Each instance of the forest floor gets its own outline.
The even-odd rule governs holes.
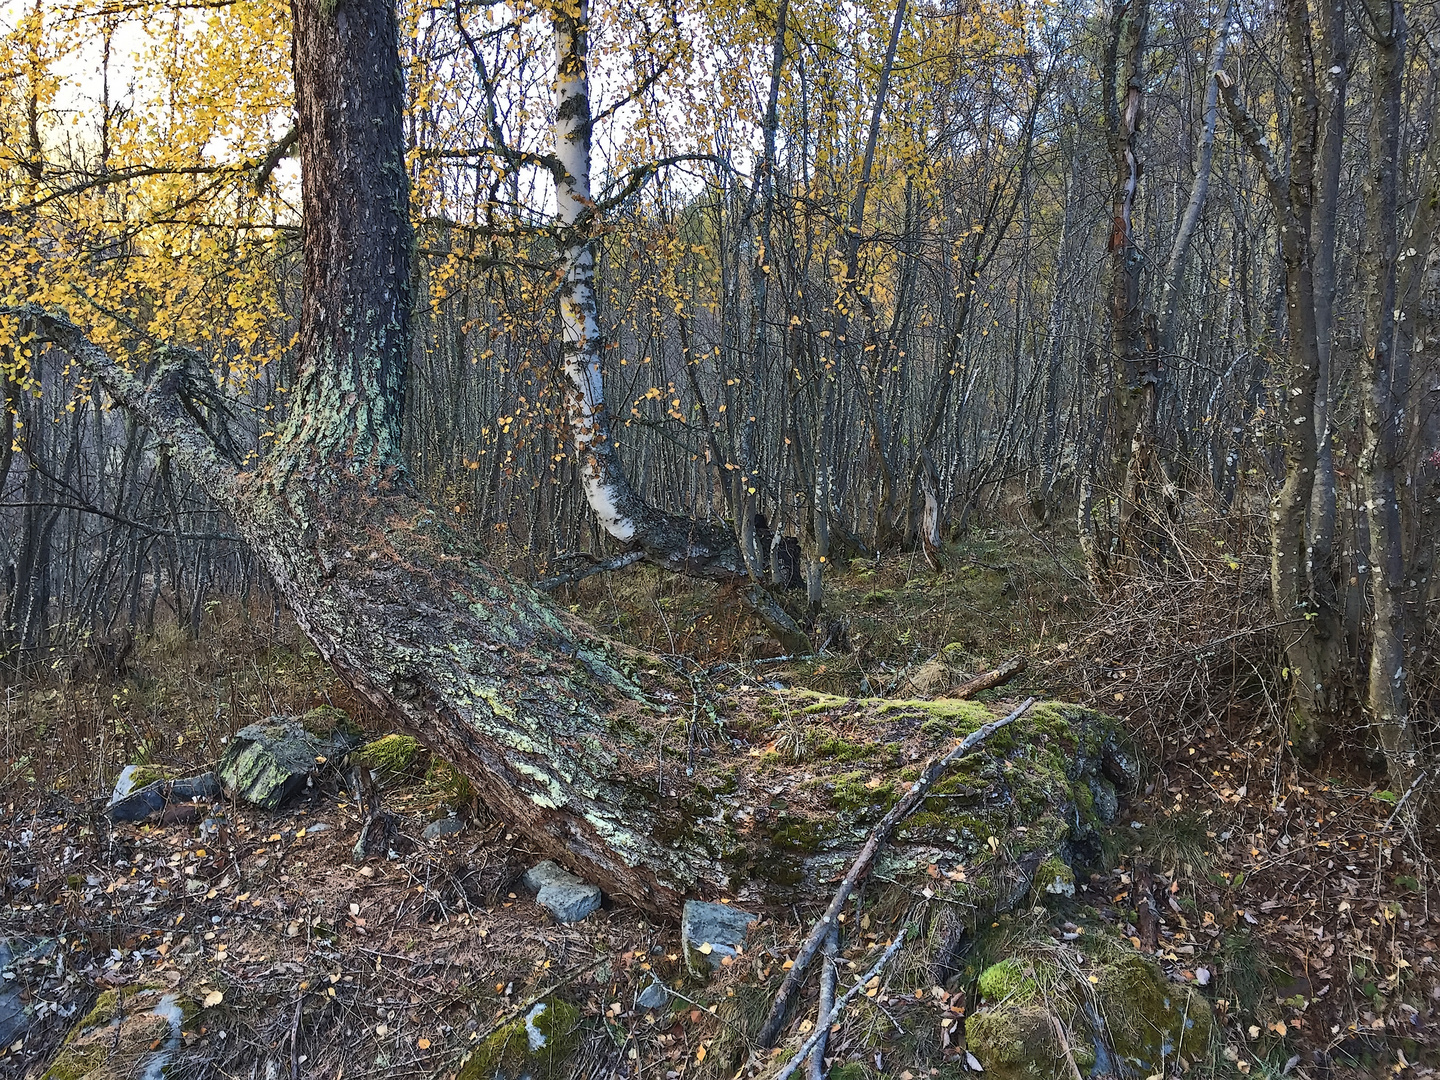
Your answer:
[[[321,775],[297,803],[277,812],[232,807],[223,839],[203,835],[193,820],[109,826],[95,812],[125,763],[199,771],[214,763],[228,737],[245,724],[330,702],[376,733],[376,718],[348,694],[288,620],[217,603],[199,641],[166,627],[140,642],[118,674],[99,647],[7,688],[0,758],[2,939],[47,946],[11,971],[42,1015],[25,1036],[0,1049],[0,1077],[41,1076],[76,1019],[100,1003],[122,1014],[127,995],[182,992],[193,1005],[167,1076],[454,1076],[467,1050],[553,993],[579,1008],[585,1036],[566,1076],[709,1076],[733,1051],[739,1015],[763,995],[809,921],[768,918],[753,933],[747,960],[703,984],[685,973],[677,928],[610,905],[580,923],[558,926],[517,883],[539,856],[441,774],[419,770],[384,795],[398,825],[391,858],[352,861],[361,815],[338,774]],[[939,575],[911,556],[855,561],[829,582],[830,650],[806,662],[782,659],[727,590],[637,568],[591,579],[556,599],[631,643],[700,660],[715,692],[762,697],[800,688],[858,696],[939,696],[964,677],[1018,654],[1030,661],[1021,679],[984,697],[1068,696],[1123,715],[1146,758],[1145,780],[1106,835],[1106,856],[1053,918],[1098,917],[1140,945],[1131,895],[1134,859],[1153,860],[1163,894],[1158,960],[1171,979],[1201,988],[1217,1013],[1215,1072],[1270,1077],[1432,1076],[1440,1062],[1440,887],[1428,848],[1394,811],[1399,797],[1345,756],[1307,771],[1283,748],[1270,699],[1243,669],[1248,654],[1232,646],[1223,658],[1125,660],[1135,636],[1216,640],[1233,613],[1166,619],[1098,609],[1067,553],[1035,533],[1002,528],[949,548]],[[948,1031],[965,1013],[965,986],[917,998],[881,993],[836,1032],[832,1076],[899,1076],[867,1015]],[[653,975],[681,994],[667,1010],[639,1008],[635,995]],[[420,838],[426,822],[458,811],[465,831],[433,842]],[[963,1070],[963,1041],[946,1054]],[[1253,589],[1242,568],[1234,589]]]

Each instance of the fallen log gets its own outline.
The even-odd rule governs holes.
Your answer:
[[[1028,661],[1023,655],[1017,655],[995,668],[981,674],[962,684],[947,696],[954,699],[965,700],[972,698],[979,693],[1006,684],[1027,669]]]

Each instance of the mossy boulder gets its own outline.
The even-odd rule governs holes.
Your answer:
[[[987,1075],[994,1080],[1068,1080],[1072,1077],[1051,1013],[1041,1005],[1017,1002],[1013,999],[1000,1007],[987,1009],[967,1018],[965,1028],[968,1048],[982,1064]]]
[[[338,759],[360,742],[347,719],[345,725],[330,714],[340,710],[329,709],[317,718],[318,709],[299,718],[275,718],[240,729],[232,739],[216,767],[215,772],[226,792],[265,809],[276,809],[303,788],[308,777],[317,767]]]
[[[462,1062],[456,1080],[557,1080],[571,1075],[570,1061],[580,1042],[580,1012],[575,1006],[556,997],[549,997],[537,1003],[524,1015],[504,1025],[485,1038]]]
[[[1094,993],[1109,1036],[1108,1043],[1122,1063],[1143,1075],[1152,1075],[1181,1057],[1191,1061],[1204,1059],[1210,1051],[1214,1019],[1208,1002],[1190,986],[1170,982],[1155,963],[1135,953],[1115,957],[1100,966]]]
[[[1035,890],[1039,893],[1069,897],[1075,896],[1075,875],[1073,869],[1062,859],[1052,856],[1043,861],[1037,869],[1033,879]]]
[[[182,994],[159,987],[145,987],[135,991],[114,989],[103,991],[90,1011],[70,1031],[42,1080],[128,1080],[135,1077],[164,1078],[182,1045],[184,1028],[198,1010],[194,1002]]]
[[[1140,955],[1115,934],[1085,934],[1085,965],[1049,965],[1044,982],[1050,989],[1042,993],[1026,965],[1010,957],[987,967],[978,978],[978,988],[984,1004],[966,1020],[967,1047],[996,1080],[1073,1080],[1074,1072],[1147,1076],[1169,1072],[1182,1060],[1188,1065],[1208,1061],[1212,1052],[1213,1016],[1208,1002],[1190,986],[1171,982],[1154,962]]]

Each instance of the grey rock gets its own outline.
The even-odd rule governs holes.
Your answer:
[[[276,809],[301,790],[310,774],[321,762],[316,759],[336,760],[350,748],[354,741],[337,730],[324,737],[315,735],[296,719],[272,718],[262,723],[250,725],[237,732],[216,767],[216,772],[225,791],[264,809]]]
[[[659,980],[652,980],[636,995],[635,1004],[638,1009],[661,1009],[669,1004],[671,997],[670,993]]]
[[[583,885],[582,879],[567,871],[551,860],[546,860],[528,869],[522,877],[522,883],[527,890],[536,892],[548,885]]]
[[[122,794],[117,798],[112,795],[112,800],[105,813],[112,822],[125,821],[141,821],[159,812],[172,803],[213,801],[220,796],[220,788],[214,773],[205,773],[194,777],[174,780],[158,780],[142,788]],[[123,779],[126,772],[136,767],[128,766],[122,773]],[[121,784],[117,780],[116,793],[121,792]],[[133,782],[133,772],[126,782]]]
[[[536,900],[560,922],[565,923],[579,921],[600,907],[602,894],[598,887],[588,884],[549,859],[527,870],[521,879],[525,888],[536,893]]]
[[[423,831],[422,836],[424,840],[434,840],[458,834],[464,830],[465,824],[463,820],[453,817],[447,817],[429,823]]]
[[[706,963],[712,969],[720,967],[724,956],[737,956],[744,944],[749,924],[758,918],[754,914],[728,905],[691,900],[685,902],[682,912],[681,937],[687,965],[694,973],[701,974]]]
[[[1094,812],[1100,821],[1108,823],[1114,820],[1119,808],[1119,799],[1115,786],[1102,776],[1092,776],[1088,778],[1087,785],[1092,795]]]
[[[580,882],[576,884],[548,884],[539,889],[536,896],[537,903],[546,908],[559,923],[571,923],[579,921],[601,907],[602,891],[596,886]]]

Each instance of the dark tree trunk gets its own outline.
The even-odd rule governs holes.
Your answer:
[[[398,50],[398,26],[393,4],[342,0],[293,0],[294,61],[302,179],[303,269],[299,377],[289,423],[276,450],[329,458],[337,454],[379,467],[398,465],[406,363],[409,345],[411,232],[403,136],[404,89]]]

